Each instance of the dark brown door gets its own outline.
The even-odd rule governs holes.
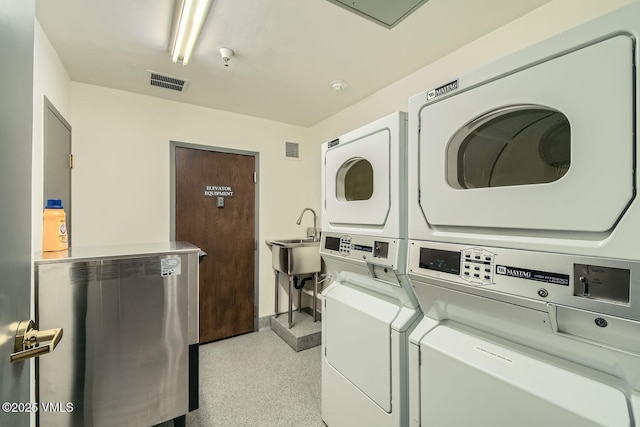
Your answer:
[[[175,148],[175,181],[176,207],[175,220],[176,240],[190,242],[198,246],[208,254],[200,264],[200,287],[199,296],[200,324],[200,344],[254,331],[255,317],[254,275],[255,207],[255,156],[224,153],[180,147]]]

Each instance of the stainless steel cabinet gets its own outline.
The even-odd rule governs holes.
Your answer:
[[[166,244],[83,249],[73,249],[66,258],[37,260],[35,264],[37,300],[37,323],[44,325],[55,325],[64,329],[63,338],[54,352],[38,360],[38,401],[59,403],[54,412],[38,411],[39,424],[49,426],[151,426],[186,414],[189,410],[190,368],[197,373],[197,366],[190,366],[190,350],[197,352],[197,324],[198,248],[186,243],[172,242]]]

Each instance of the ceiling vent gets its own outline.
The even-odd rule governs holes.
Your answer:
[[[300,157],[299,154],[299,143],[287,142],[285,144],[285,154],[287,158],[294,158],[298,159]]]
[[[163,88],[177,91],[182,92],[186,89],[188,85],[188,81],[175,77],[160,74],[152,71],[148,71],[148,77],[150,85]]]
[[[400,22],[416,10],[428,0],[395,0],[391,1],[379,0],[328,0],[328,1],[346,9],[387,28],[391,29]]]

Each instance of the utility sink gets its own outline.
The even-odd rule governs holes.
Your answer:
[[[287,275],[289,284],[288,301],[288,325],[291,330],[293,319],[292,314],[294,286],[294,276],[305,274],[313,274],[313,303],[314,323],[316,320],[316,309],[317,297],[318,275],[321,270],[320,241],[316,241],[312,238],[295,238],[291,239],[283,239],[265,240],[272,253],[272,266],[275,271],[275,317],[277,317],[279,307],[278,302],[279,274],[283,273]],[[298,291],[298,310],[302,311],[301,300],[301,290]]]
[[[267,240],[266,243],[272,251],[272,267],[276,270],[290,276],[302,274],[310,274],[320,272],[321,268],[321,260],[319,248],[321,242],[315,241],[311,238],[295,238],[291,239],[281,239]]]

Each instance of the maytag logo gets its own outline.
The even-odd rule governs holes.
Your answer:
[[[570,276],[566,274],[562,273],[549,272],[506,266],[500,265],[496,265],[496,274],[518,278],[531,280],[565,286],[569,286]]]
[[[432,90],[427,93],[427,101],[455,90],[458,89],[458,79],[455,80]]]
[[[530,271],[526,271],[514,269],[507,269],[507,275],[509,276],[521,278],[530,279],[531,277],[531,273]]]
[[[504,275],[512,277],[527,279],[532,279],[532,271],[524,269],[520,269],[506,266],[496,265],[496,273],[500,275]]]

